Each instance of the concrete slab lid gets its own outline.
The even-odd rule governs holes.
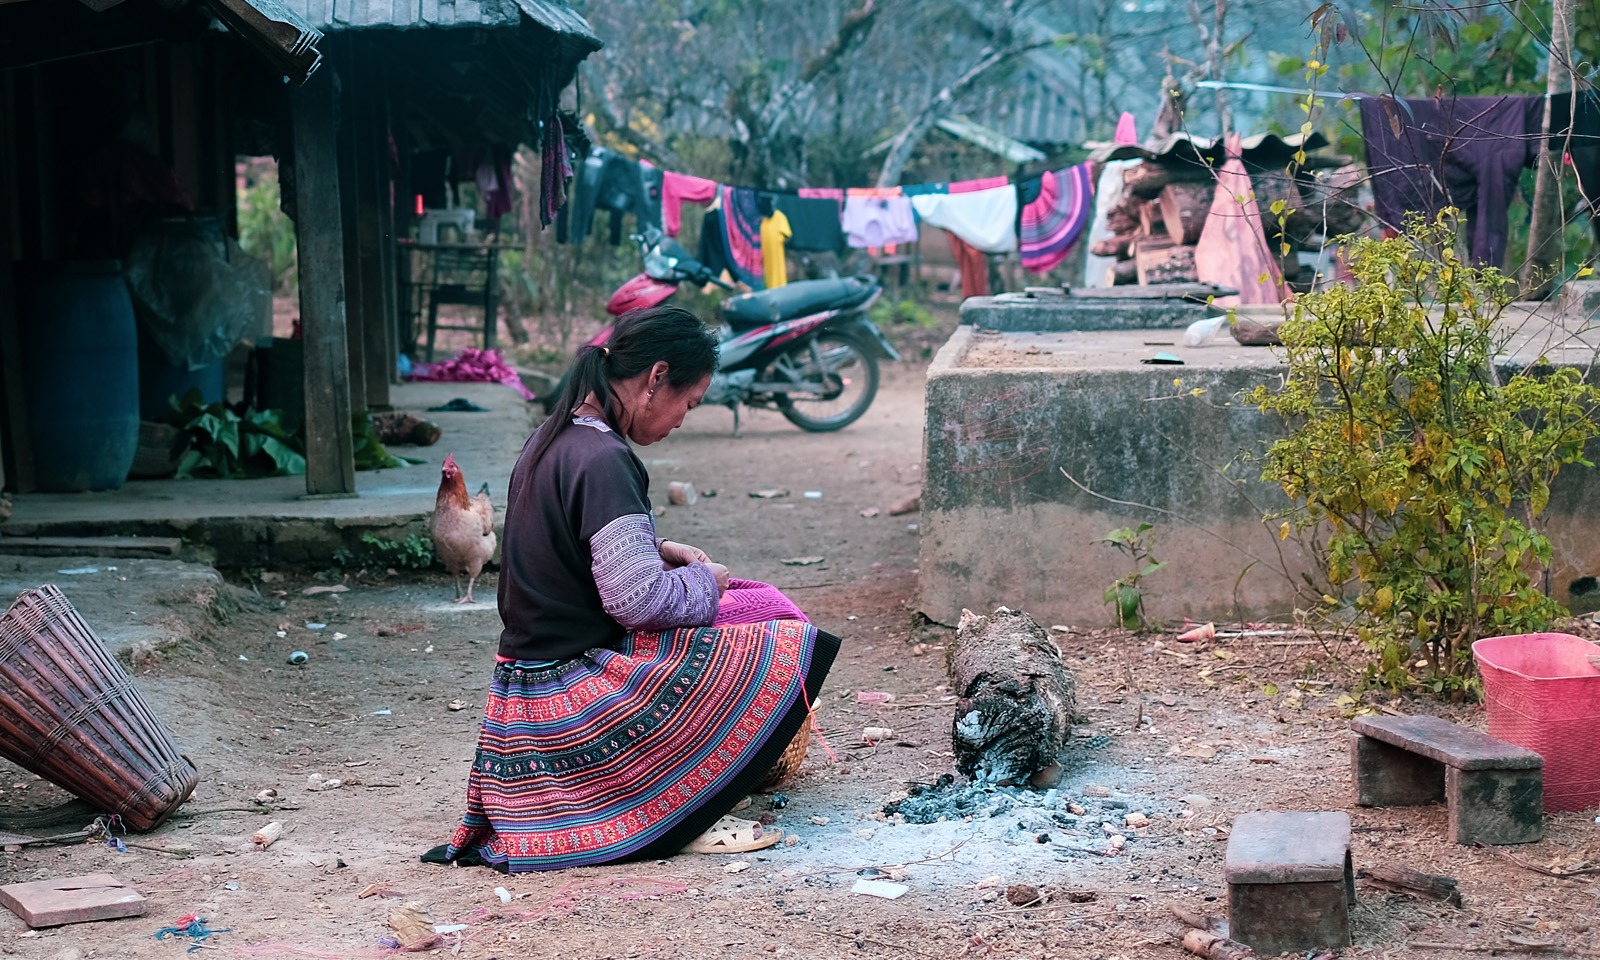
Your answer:
[[[1234,821],[1225,856],[1225,876],[1229,884],[1266,884],[1324,882],[1343,882],[1350,848],[1351,827],[1348,814],[1343,812],[1254,812],[1240,815]]]
[[[1434,716],[1376,716],[1353,718],[1351,728],[1354,732],[1397,746],[1461,770],[1540,769],[1544,760],[1538,753],[1497,739],[1488,735]]]

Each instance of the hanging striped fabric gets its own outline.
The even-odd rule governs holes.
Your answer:
[[[1023,267],[1035,273],[1046,273],[1061,263],[1087,227],[1093,212],[1094,182],[1090,163],[1086,162],[1063,170],[1042,174],[1040,195],[1022,209],[1020,225],[1020,250]]]

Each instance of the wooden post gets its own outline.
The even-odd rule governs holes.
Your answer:
[[[338,49],[343,59],[338,75],[338,96],[336,101],[338,208],[343,230],[343,261],[346,311],[346,345],[348,360],[349,394],[353,412],[363,413],[367,410],[365,342],[366,311],[370,299],[361,267],[360,230],[357,211],[361,193],[358,187],[361,176],[356,152],[362,129],[355,100],[357,92],[364,83],[364,66],[358,62],[355,41],[342,38],[343,42]]]
[[[311,496],[353,495],[355,491],[350,385],[346,333],[343,236],[336,150],[334,71],[326,66],[291,94],[296,191],[295,202],[305,381],[306,491]]]
[[[1560,203],[1560,185],[1563,151],[1549,149],[1549,138],[1553,120],[1551,97],[1573,91],[1573,0],[1554,0],[1552,12],[1552,34],[1547,72],[1547,90],[1538,156],[1526,260],[1521,277],[1526,297],[1543,298],[1550,293],[1550,283],[1562,253],[1563,214]]]
[[[19,70],[0,74],[0,358],[4,387],[5,417],[4,421],[5,487],[18,492],[28,492],[34,489],[34,465],[22,384],[20,346],[20,327],[14,291],[13,261],[22,248],[21,208],[14,200],[33,191],[22,191],[21,155],[25,147],[19,136],[18,97],[25,96],[31,84],[18,83]],[[29,78],[37,83],[37,70],[28,71]]]
[[[365,405],[368,410],[391,410],[390,385],[394,367],[388,352],[390,317],[382,252],[386,243],[381,208],[387,196],[388,153],[378,107],[380,82],[371,40],[358,40],[357,69],[352,85],[355,114],[352,121],[356,160],[358,269],[362,277]]]

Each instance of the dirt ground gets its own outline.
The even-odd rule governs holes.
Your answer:
[[[468,958],[973,957],[1180,958],[1170,906],[1225,912],[1222,853],[1232,817],[1254,809],[1350,811],[1357,866],[1399,864],[1459,878],[1464,907],[1419,902],[1364,886],[1354,914],[1355,957],[1441,957],[1466,950],[1549,942],[1557,953],[1600,955],[1600,875],[1555,878],[1444,839],[1444,808],[1369,809],[1352,806],[1346,740],[1355,651],[1304,637],[1258,636],[1191,645],[1084,624],[1054,632],[1078,681],[1082,722],[1058,792],[1045,799],[996,793],[967,815],[918,825],[884,813],[885,805],[951,771],[943,629],[913,619],[918,515],[889,516],[889,506],[918,491],[924,357],[888,371],[878,401],[863,421],[836,435],[805,435],[774,414],[749,414],[737,440],[727,410],[699,411],[669,440],[643,451],[659,502],[669,480],[693,480],[704,498],[660,516],[663,534],[701,546],[737,574],[778,583],[845,646],[818,706],[821,731],[797,780],[751,803],[798,842],[745,856],[681,855],[670,860],[530,876],[420,864],[417,855],[447,838],[458,816],[499,626],[493,603],[456,607],[444,577],[281,572],[240,582],[220,600],[202,588],[185,611],[197,633],[137,674],[140,687],[200,768],[201,786],[174,820],[121,853],[102,844],[9,849],[0,856],[5,883],[109,870],[150,898],[146,917],[33,932],[0,911],[0,954],[29,958],[178,956],[193,943],[154,935],[193,911],[221,930],[196,955],[333,958],[384,957],[390,912],[406,900],[425,903],[435,923],[465,926],[443,935],[435,954]],[[1544,842],[1503,851],[1542,867],[1600,864],[1600,830],[1593,813],[1549,818]],[[53,788],[7,766],[0,805],[40,805],[60,796]],[[851,892],[863,876],[902,881],[910,891],[893,901]],[[252,849],[251,834],[272,819],[288,833],[264,852]],[[1380,709],[1442,712],[1438,705],[1367,700]],[[893,729],[875,745],[862,740],[867,725]],[[311,657],[303,667],[285,663],[297,648]],[[269,806],[251,800],[267,788],[279,794]],[[1128,828],[1125,816],[1145,814],[1148,826]],[[1481,714],[1463,707],[1455,715],[1481,725]],[[1112,562],[1085,545],[1085,562]]]

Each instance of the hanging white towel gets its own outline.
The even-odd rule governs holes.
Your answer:
[[[914,209],[923,221],[952,233],[967,244],[984,253],[1007,253],[1018,249],[1016,222],[1018,209],[1016,187],[1007,186],[956,194],[930,194],[918,195],[911,198]]]
[[[1085,286],[1092,288],[1112,286],[1107,270],[1116,262],[1115,258],[1097,256],[1091,251],[1094,243],[1115,237],[1109,226],[1109,215],[1122,201],[1125,194],[1124,171],[1142,162],[1137,160],[1107,161],[1101,174],[1096,195],[1096,210],[1087,240],[1091,249],[1086,260],[1084,279]]]
[[[912,243],[918,241],[918,233],[910,197],[867,197],[846,195],[842,218],[842,226],[850,246],[856,248],[872,248],[895,244]]]

